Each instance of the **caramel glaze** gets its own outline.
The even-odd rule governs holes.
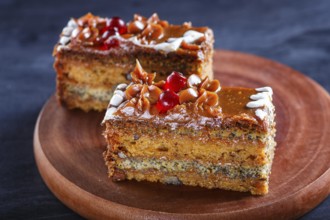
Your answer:
[[[255,89],[250,88],[232,87],[223,87],[220,93],[219,94],[219,102],[222,109],[222,112],[224,115],[231,116],[242,114],[246,114],[250,116],[251,117],[255,117],[254,109],[248,108],[247,109],[246,104],[250,101],[250,96],[256,93]]]
[[[185,32],[189,30],[192,30],[204,33],[205,36],[197,40],[191,44],[182,43],[182,44],[175,52],[170,52],[165,56],[171,56],[171,54],[187,56],[194,58],[198,58],[198,60],[203,60],[211,52],[210,49],[213,42],[213,31],[207,27],[192,27],[190,23],[185,23],[182,25],[176,25],[168,24],[167,21],[160,20],[157,15],[156,21],[148,21],[151,24],[162,22],[166,24],[161,27],[161,34],[153,37],[145,37],[145,33],[142,31],[135,33],[127,33],[122,35],[118,38],[119,42],[119,47],[114,47],[107,50],[101,50],[96,46],[91,45],[87,46],[78,38],[79,34],[76,36],[71,36],[71,39],[69,43],[63,47],[59,44],[56,45],[53,52],[54,56],[62,51],[73,51],[85,53],[87,52],[98,55],[111,55],[118,56],[125,55],[129,51],[137,56],[142,53],[156,53],[156,49],[139,46],[128,39],[132,37],[137,37],[141,44],[148,44],[152,45],[164,42],[171,38],[175,38],[182,37]],[[104,19],[90,14],[88,14],[78,19],[74,19],[78,25],[77,29],[81,32],[88,23],[84,22],[79,22],[82,20],[89,20],[93,19],[97,22],[104,22]],[[134,20],[128,23],[134,22],[137,18],[141,18],[143,22],[147,22],[146,18],[135,14]],[[61,46],[61,50],[57,50],[59,46]],[[148,24],[145,24],[145,30]],[[80,26],[83,23],[85,26]],[[99,35],[94,36],[95,38]]]
[[[152,115],[147,113],[141,114],[130,114],[133,109],[128,109],[124,107],[125,105],[120,106],[111,118],[115,120],[140,121],[146,121],[146,123],[153,123],[159,125],[174,127],[182,126],[191,127],[197,130],[201,129],[205,129],[205,127],[226,129],[229,128],[236,128],[246,130],[253,130],[262,133],[267,132],[270,128],[266,121],[262,121],[255,115],[254,110],[246,107],[246,105],[250,100],[250,95],[258,93],[252,88],[228,87],[222,87],[221,91],[218,93],[219,97],[219,106],[222,110],[214,117],[208,117],[197,112],[194,107],[194,103],[186,103],[178,105],[164,114],[158,114]]]
[[[164,112],[160,109],[158,105],[162,106],[159,99],[162,93],[166,91],[165,81],[154,82],[157,73],[149,73],[144,70],[137,60],[135,69],[131,72],[132,82],[121,91],[117,91],[120,87],[115,90],[115,95],[111,98],[109,106],[109,115],[107,111],[105,121],[109,119],[140,121],[162,125],[169,125],[174,131],[177,126],[191,127],[195,129],[205,129],[205,127],[214,128],[220,127],[225,128],[238,128],[246,130],[257,130],[261,132],[267,131],[269,128],[268,120],[260,120],[255,113],[254,109],[250,109],[246,107],[252,95],[257,93],[256,89],[249,88],[229,87],[221,88],[219,80],[210,80],[207,78],[201,79],[198,75],[192,74],[186,79],[186,83],[177,93],[179,104],[175,105]]]

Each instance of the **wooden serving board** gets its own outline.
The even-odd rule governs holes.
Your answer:
[[[34,138],[34,147],[36,162],[42,177],[52,192],[65,204],[76,212],[85,217],[95,219],[117,218],[122,219],[229,219],[254,219],[258,218],[277,219],[285,219],[299,217],[313,208],[329,195],[330,189],[330,122],[330,95],[316,83],[293,69],[269,60],[236,52],[224,51],[216,51],[214,59],[215,78],[220,79],[222,85],[252,87],[271,86],[274,91],[274,101],[276,108],[277,135],[276,140],[278,144],[273,165],[270,181],[270,193],[265,196],[253,196],[248,193],[233,192],[215,189],[211,190],[196,187],[165,185],[154,183],[130,181],[116,183],[109,180],[107,176],[107,170],[104,164],[102,153],[105,149],[105,145],[100,124],[104,114],[95,112],[85,113],[79,110],[68,110],[58,105],[54,96],[50,98],[43,108],[36,124]]]

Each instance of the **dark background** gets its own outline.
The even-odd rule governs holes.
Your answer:
[[[214,31],[216,48],[235,50],[258,55],[283,63],[303,73],[318,82],[329,92],[330,88],[330,0],[306,0],[286,1],[282,0],[256,1],[230,1],[226,0],[218,1],[114,1],[71,1],[67,0],[47,1],[26,1],[0,0],[0,7],[0,179],[0,219],[80,219],[80,217],[67,208],[55,198],[42,181],[35,164],[33,153],[33,130],[38,114],[46,100],[55,92],[55,73],[52,67],[53,59],[51,55],[53,46],[58,40],[58,36],[70,17],[79,17],[90,11],[97,15],[110,17],[117,15],[128,21],[135,12],[147,16],[156,11],[164,19],[177,24],[190,20],[196,26],[210,26]],[[330,196],[325,201],[309,213],[301,219],[330,219]]]

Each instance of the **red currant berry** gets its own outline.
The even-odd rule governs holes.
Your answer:
[[[109,50],[111,48],[118,47],[120,43],[118,39],[114,38],[110,39],[109,39],[104,42],[99,48],[101,50]]]
[[[101,39],[104,41],[108,39],[110,36],[115,35],[115,31],[113,30],[106,30],[106,31],[102,33]]]
[[[167,90],[160,94],[160,95],[156,105],[157,108],[160,113],[164,113],[169,110],[173,108],[177,105],[179,104],[179,97],[175,92],[168,90]]]
[[[104,44],[105,41],[111,36],[115,34],[115,31],[111,30],[106,30],[106,31],[102,33],[103,32],[99,32],[101,33],[100,37],[97,37],[95,41],[96,46],[97,45]]]
[[[107,25],[107,29],[109,30],[113,30],[119,33],[119,34],[123,34],[127,33],[127,27],[124,21],[119,17],[112,17],[109,21]]]
[[[175,92],[179,92],[181,90],[186,87],[187,82],[187,78],[183,76],[183,74],[179,72],[175,72],[175,71],[168,76],[165,85],[165,89],[168,89]]]

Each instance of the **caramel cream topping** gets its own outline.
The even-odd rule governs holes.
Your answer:
[[[218,80],[201,79],[198,75],[192,74],[186,79],[186,83],[180,90],[175,93],[178,98],[178,103],[166,112],[162,112],[158,105],[160,101],[160,97],[167,89],[165,81],[154,82],[156,74],[145,72],[137,60],[136,66],[131,75],[132,81],[129,85],[125,84],[118,85],[110,102],[104,121],[114,117],[132,117],[144,119],[155,119],[164,118],[165,121],[170,121],[174,129],[175,127],[175,122],[178,121],[184,122],[188,125],[215,123],[214,118],[219,118],[231,120],[238,118],[249,121],[249,123],[257,123],[261,125],[273,110],[272,99],[272,89],[268,87],[254,89],[250,88],[229,87],[222,89]]]
[[[165,81],[154,82],[155,73],[149,73],[145,72],[138,61],[137,62],[136,66],[131,75],[133,81],[129,85],[123,84],[118,85],[110,101],[108,109],[104,120],[109,119],[112,115],[133,116],[145,117],[149,118],[158,115],[162,115],[161,110],[159,107],[160,97],[166,90],[165,85]],[[191,103],[185,107],[189,106],[191,112],[194,112],[205,117],[218,117],[221,112],[221,108],[219,105],[219,98],[218,93],[222,89],[218,80],[210,80],[206,78],[202,80],[198,76],[193,74],[187,80],[188,83],[175,95],[178,97],[178,104],[168,111],[174,112],[176,108],[180,109],[180,106],[189,103]]]
[[[112,47],[116,47],[118,43],[114,43],[110,41],[126,42],[130,42],[137,46],[150,48],[163,51],[166,53],[175,51],[180,48],[188,50],[197,50],[200,48],[200,44],[205,41],[207,28],[203,27],[198,28],[192,27],[190,23],[185,23],[182,25],[172,25],[164,20],[160,20],[157,14],[153,14],[149,19],[139,15],[134,15],[134,19],[127,24],[127,31],[121,34],[117,32],[105,37],[108,39],[104,40],[105,35],[103,31],[109,21],[109,18],[101,18],[88,13],[88,14],[78,19],[71,19],[63,30],[59,42],[57,49],[59,51],[67,46],[71,42],[72,45],[78,46],[95,48],[101,50],[107,50]],[[107,46],[103,46],[104,42],[106,42]]]

